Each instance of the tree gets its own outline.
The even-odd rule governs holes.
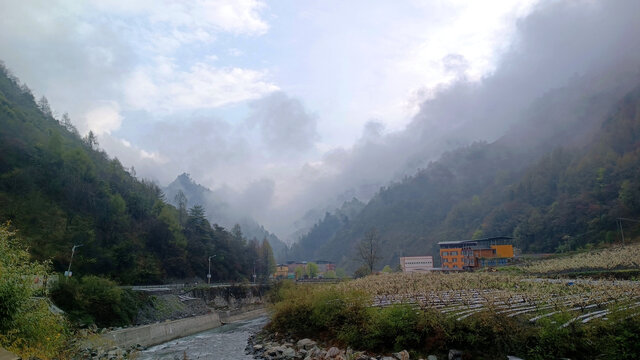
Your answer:
[[[276,262],[274,257],[272,248],[271,248],[270,244],[266,238],[264,238],[261,247],[262,264],[264,264],[264,275],[269,276],[275,272],[276,268]]]
[[[177,206],[178,210],[178,214],[179,222],[181,226],[185,224],[187,212],[187,204],[188,202],[186,196],[182,191],[183,190],[179,190],[177,194],[175,195],[174,200]]]
[[[303,278],[306,273],[305,268],[301,266],[297,266],[294,271],[296,279],[300,279]]]
[[[61,125],[67,129],[70,132],[77,134],[77,130],[71,121],[69,114],[65,112],[62,116],[61,120],[60,121]]]
[[[335,273],[338,278],[341,279],[345,278],[347,275],[345,270],[346,269],[338,267],[340,268],[336,268],[336,269]]]
[[[231,232],[232,235],[236,241],[244,245],[246,242],[246,241],[242,232],[241,227],[239,224],[235,224],[232,229]]]
[[[310,278],[314,278],[317,277],[319,269],[317,264],[313,262],[309,262],[307,265],[307,272]]]
[[[383,273],[391,273],[393,272],[392,268],[388,265],[387,266],[386,264],[382,270]]]
[[[90,148],[93,149],[97,148],[98,144],[97,136],[91,131],[91,129],[84,139],[85,144]]]
[[[329,279],[333,279],[337,278],[336,271],[332,270],[328,270],[324,275],[325,278]]]
[[[372,273],[367,265],[362,265],[361,267],[357,269],[354,273],[354,278],[359,278],[364,277]]]
[[[46,116],[52,116],[52,111],[50,107],[49,103],[46,97],[42,96],[38,102],[37,105],[38,109]]]
[[[358,253],[358,259],[362,264],[368,268],[369,273],[373,273],[373,270],[376,264],[381,258],[380,253],[381,245],[379,236],[377,231],[375,228],[371,228],[370,230],[366,232],[363,238],[360,242],[357,249]]]

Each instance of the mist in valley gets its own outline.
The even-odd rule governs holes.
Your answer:
[[[283,10],[276,5],[238,8],[236,23],[216,19],[192,25],[165,19],[143,6],[64,6],[50,14],[36,2],[25,4],[5,2],[0,7],[4,14],[22,17],[22,22],[9,21],[1,23],[0,53],[7,66],[34,89],[34,93],[46,95],[56,112],[68,112],[81,134],[93,130],[98,136],[99,146],[134,170],[138,178],[151,179],[164,188],[180,174],[189,173],[194,182],[206,187],[211,221],[227,225],[248,217],[291,244],[326,213],[354,198],[366,202],[382,188],[414,174],[448,151],[479,141],[500,141],[518,151],[540,151],[541,147],[582,144],[620,97],[639,83],[640,43],[634,40],[640,32],[640,4],[632,1],[581,1],[573,2],[530,2],[505,12],[502,37],[496,37],[491,48],[493,62],[481,73],[472,59],[453,51],[420,66],[437,69],[445,80],[415,85],[410,93],[404,92],[404,120],[390,122],[382,111],[377,118],[363,109],[356,125],[347,125],[349,118],[334,118],[329,101],[305,100],[309,90],[288,79],[279,84],[271,73],[283,72],[290,63],[252,68],[247,62],[276,47],[254,48],[247,55],[227,44],[235,37],[252,44],[262,38],[285,43],[300,41],[292,35],[285,36],[267,14]],[[320,39],[305,39],[308,43],[334,41],[336,50],[346,47],[337,31],[361,20],[339,17],[335,28]],[[184,62],[177,49],[193,50],[202,45],[218,46],[209,61]],[[138,16],[148,18],[141,27],[150,31],[158,28],[174,35],[169,40],[127,27],[121,21]],[[337,66],[326,82],[333,84],[334,97],[349,90],[346,70]],[[400,34],[390,30],[388,36],[378,30],[367,48],[392,41]],[[91,9],[123,19],[111,23],[106,17],[87,15]],[[47,61],[33,55],[33,49],[52,53]],[[328,134],[351,137],[349,141],[330,141]],[[377,72],[364,73],[371,85],[376,83]],[[330,60],[349,54],[314,54]],[[315,8],[319,26],[330,26]],[[193,15],[198,9],[182,7],[185,14]],[[219,34],[220,39],[208,38],[203,34]],[[229,48],[223,57],[221,43]],[[383,10],[381,5],[365,11]],[[30,46],[15,46],[20,40]],[[392,56],[410,57],[410,53]],[[272,40],[269,35],[283,36]]]

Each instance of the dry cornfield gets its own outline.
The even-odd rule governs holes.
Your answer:
[[[408,304],[424,309],[434,309],[461,320],[475,313],[489,311],[509,317],[519,316],[535,322],[557,314],[570,314],[568,321],[561,326],[566,326],[575,321],[586,323],[594,319],[604,319],[634,317],[640,314],[640,284],[633,281],[603,281],[583,280],[579,281],[536,279],[529,279],[525,277],[492,273],[412,274],[397,273],[377,276],[371,276],[337,285],[338,289],[344,291],[357,290],[373,296],[374,306],[387,306],[393,304]]]

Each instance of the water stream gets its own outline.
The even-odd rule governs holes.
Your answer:
[[[246,355],[244,350],[246,346],[249,336],[258,331],[267,323],[267,317],[261,317],[256,319],[238,322],[189,336],[151,347],[140,353],[139,360],[163,359],[172,360],[177,359],[182,360],[186,354],[186,359],[193,360],[199,359],[222,360],[249,360],[253,359],[251,355]]]

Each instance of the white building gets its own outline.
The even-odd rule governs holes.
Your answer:
[[[415,256],[413,257],[400,257],[400,264],[402,269],[404,273],[419,272],[428,272],[433,270],[433,256]]]

